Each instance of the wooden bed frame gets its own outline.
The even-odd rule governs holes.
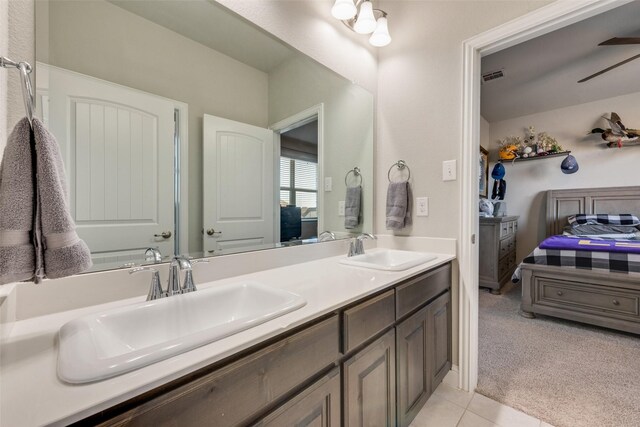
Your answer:
[[[640,275],[630,275],[599,270],[594,271],[543,265],[521,264],[522,301],[521,306],[523,317],[534,318],[536,313],[610,328],[633,333],[640,334]],[[605,214],[630,213],[640,216],[640,186],[622,187],[552,190],[547,192],[547,236],[561,234],[569,216],[578,213],[600,213]]]

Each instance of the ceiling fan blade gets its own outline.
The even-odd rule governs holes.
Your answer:
[[[614,37],[599,44],[599,46],[616,45],[621,45],[640,44],[640,37]]]
[[[580,83],[585,82],[593,78],[601,75],[616,68],[634,60],[640,58],[640,54],[639,54],[606,68],[598,72],[580,80],[577,82]]]

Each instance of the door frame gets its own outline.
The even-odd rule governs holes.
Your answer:
[[[463,46],[462,91],[462,136],[460,145],[461,161],[461,221],[459,231],[460,240],[458,257],[459,263],[459,352],[458,363],[460,388],[469,391],[475,390],[478,379],[478,306],[479,302],[478,281],[478,247],[475,243],[479,230],[477,185],[480,130],[480,111],[481,57],[488,55],[629,3],[634,0],[584,0],[579,2],[575,1],[557,1],[464,41]]]
[[[293,115],[267,127],[274,132],[274,181],[273,185],[276,190],[274,193],[274,237],[279,239],[280,233],[280,210],[276,208],[280,200],[279,196],[280,180],[279,168],[280,166],[280,135],[288,131],[296,128],[313,121],[317,119],[318,125],[318,157],[317,198],[318,222],[317,220],[318,234],[324,229],[324,186],[322,182],[324,177],[324,103],[320,103]]]

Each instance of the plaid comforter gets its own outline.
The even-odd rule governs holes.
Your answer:
[[[602,270],[620,273],[640,273],[640,254],[611,252],[582,251],[570,250],[548,249],[540,249],[538,246],[531,254],[524,259],[522,263],[527,264],[547,265],[571,268],[576,268],[590,270]],[[512,275],[512,281],[515,283],[519,282],[521,277],[521,263]]]

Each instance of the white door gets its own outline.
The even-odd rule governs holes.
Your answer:
[[[203,179],[204,233],[203,245],[205,253],[210,253],[241,248],[257,248],[274,243],[273,232],[274,209],[273,164],[273,131],[266,129],[209,115],[204,115]]]
[[[48,101],[48,106],[42,106],[50,129],[60,144],[69,182],[71,211],[77,225],[78,234],[88,245],[95,259],[128,254],[142,255],[146,247],[158,247],[164,256],[174,253],[174,168],[173,159],[175,126],[174,119],[175,104],[169,100],[88,76],[51,66],[39,66],[38,72],[48,71],[48,87],[42,88],[42,103]]]

